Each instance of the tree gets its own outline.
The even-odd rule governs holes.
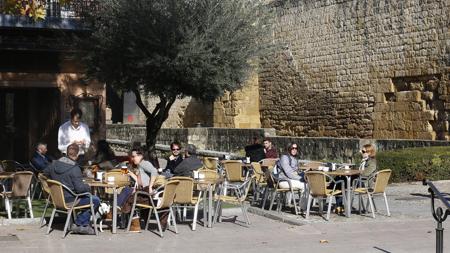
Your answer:
[[[241,0],[104,0],[97,10],[90,17],[90,34],[82,40],[82,60],[86,67],[87,76],[106,83],[119,91],[132,91],[136,97],[136,103],[146,118],[146,142],[149,152],[153,151],[157,135],[163,123],[168,117],[169,110],[177,98],[188,96],[205,101],[211,101],[220,96],[226,91],[232,91],[240,88],[252,67],[250,62],[262,49],[260,40],[268,30],[266,26],[267,8],[259,1]],[[151,110],[145,106],[141,97],[144,93],[159,97],[159,103]]]

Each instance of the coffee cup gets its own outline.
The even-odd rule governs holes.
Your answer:
[[[250,163],[250,157],[246,157],[246,163]]]
[[[97,172],[96,176],[96,180],[101,181],[102,181],[103,177],[103,172]]]
[[[350,170],[350,167],[347,165],[345,165],[344,168],[344,170]]]
[[[193,171],[193,175],[194,179],[198,179],[199,177],[199,172],[197,171]]]

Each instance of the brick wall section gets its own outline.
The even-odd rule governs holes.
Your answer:
[[[275,128],[280,135],[376,138],[433,139],[448,139],[448,123],[449,97],[446,90],[450,84],[449,79],[450,51],[448,26],[450,2],[434,0],[430,1],[398,1],[392,0],[378,1],[360,0],[362,1],[328,0],[308,1],[304,0],[289,4],[283,4],[289,1],[278,1],[275,8],[277,16],[274,22],[272,40],[278,49],[262,59],[259,79],[261,99],[261,117],[262,127]]]

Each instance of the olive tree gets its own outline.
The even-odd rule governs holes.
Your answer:
[[[151,152],[154,148],[157,135],[163,123],[168,117],[169,111],[176,99],[188,96],[204,101],[212,101],[227,91],[232,91],[241,88],[253,66],[252,59],[256,59],[262,48],[261,40],[269,30],[267,26],[268,9],[262,1],[236,0],[103,0],[95,12],[91,13],[89,20],[90,29],[87,36],[82,41],[81,59],[86,67],[87,76],[111,85],[116,91],[130,91],[134,93],[137,105],[146,117],[146,143]],[[147,108],[142,99],[143,95],[157,96],[159,101],[154,108]]]

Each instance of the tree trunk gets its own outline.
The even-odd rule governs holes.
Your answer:
[[[151,113],[148,110],[143,103],[139,91],[136,89],[133,91],[136,97],[136,103],[146,117],[146,147],[148,156],[153,165],[158,168],[159,166],[156,154],[155,143],[156,145],[156,139],[159,132],[163,123],[168,117],[170,109],[176,99],[176,96],[172,96],[168,97],[163,95],[159,95],[160,101],[155,107]]]

